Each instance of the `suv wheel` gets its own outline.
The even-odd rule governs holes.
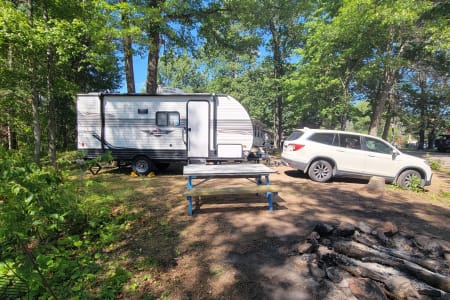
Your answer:
[[[422,183],[421,185],[422,179],[420,173],[414,170],[406,170],[400,174],[397,180],[397,185],[405,189],[409,189],[417,187],[422,187]]]
[[[329,181],[332,177],[333,168],[329,162],[325,160],[318,160],[313,162],[309,168],[308,173],[309,177],[314,181],[321,182],[325,182]]]

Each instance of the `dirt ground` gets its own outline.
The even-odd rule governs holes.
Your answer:
[[[317,223],[322,222],[337,224],[344,222],[354,224],[363,221],[375,227],[387,221],[393,222],[400,230],[414,234],[421,234],[438,239],[450,253],[450,175],[447,171],[434,173],[432,185],[423,192],[405,191],[388,185],[383,193],[373,194],[366,190],[367,181],[359,180],[338,179],[326,184],[313,182],[300,172],[283,165],[273,167],[278,173],[270,176],[271,183],[281,185],[283,190],[274,199],[274,211],[270,213],[265,196],[231,196],[203,199],[191,218],[188,214],[187,202],[181,195],[185,185],[185,177],[170,172],[148,179],[153,189],[152,202],[135,202],[136,207],[148,210],[149,217],[158,218],[158,207],[164,207],[165,218],[170,226],[168,231],[152,235],[148,221],[142,220],[141,228],[133,233],[135,241],[130,245],[140,251],[136,261],[144,256],[155,257],[159,262],[159,272],[140,285],[138,294],[124,294],[124,298],[132,297],[143,298],[151,293],[152,298],[175,299],[320,299],[333,298],[322,284],[312,278],[305,261],[298,255],[293,254],[293,250],[298,243],[305,240]],[[204,184],[216,186],[250,184],[244,179],[231,180],[212,180]],[[134,278],[142,278],[147,270],[140,270]],[[164,239],[156,238],[157,234],[164,235]]]

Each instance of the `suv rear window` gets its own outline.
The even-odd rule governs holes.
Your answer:
[[[297,130],[298,131],[295,131],[285,140],[288,141],[296,140],[301,137],[304,133],[303,131]]]
[[[339,144],[337,142],[336,134],[332,133],[314,133],[310,138],[309,136],[309,140],[320,143],[328,145],[335,145]]]

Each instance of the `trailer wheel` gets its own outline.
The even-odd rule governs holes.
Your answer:
[[[135,173],[139,175],[147,175],[153,168],[153,164],[151,160],[145,156],[139,156],[135,158],[132,163],[132,168]]]

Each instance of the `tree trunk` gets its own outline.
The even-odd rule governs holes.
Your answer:
[[[391,126],[392,115],[391,112],[391,105],[389,104],[387,109],[386,118],[384,126],[382,135],[382,139],[386,140],[388,139],[389,131],[389,130]]]
[[[54,167],[56,167],[56,155],[57,141],[56,137],[57,133],[56,126],[56,111],[55,99],[53,91],[54,87],[54,57],[53,50],[50,46],[47,53],[47,88],[48,113],[48,128],[49,142],[48,140],[50,164]]]
[[[424,121],[421,121],[421,127],[419,131],[419,137],[417,149],[420,150],[424,150],[425,140],[425,133],[424,126],[425,128]],[[423,118],[422,114],[421,113],[421,118]]]
[[[157,91],[157,76],[159,56],[160,40],[159,33],[157,29],[155,29],[150,32],[149,50],[148,61],[147,71],[146,88],[146,92],[150,94],[155,95]]]
[[[37,71],[36,60],[37,58],[33,56],[29,59],[31,59],[30,70],[31,86],[32,92],[31,96],[32,110],[32,121],[33,131],[34,147],[33,156],[35,163],[40,164],[41,152],[41,131],[39,119],[39,94],[37,86]],[[27,4],[28,12],[28,20],[32,28],[33,26],[33,17],[32,13],[33,5],[33,0],[28,0]]]
[[[272,19],[270,23],[270,29],[272,37],[272,46],[274,65],[274,82],[275,86],[274,113],[274,148],[278,150],[281,146],[282,134],[282,119],[283,113],[282,109],[283,105],[283,98],[281,89],[280,84],[280,80],[284,73],[284,69],[281,50],[280,37],[275,19]]]
[[[384,81],[381,92],[378,98],[374,104],[369,129],[369,135],[377,136],[379,124],[380,125],[384,110],[388,101],[394,100],[395,91],[395,85],[398,78],[398,71],[400,68],[400,63],[398,59],[403,54],[405,45],[401,43],[395,42],[396,38],[395,39],[396,32],[392,27],[390,30],[391,41],[386,45],[386,49],[384,49],[384,53],[386,53],[386,57],[384,57],[384,73],[383,77]]]
[[[396,85],[394,84],[392,91],[389,95],[387,111],[386,115],[386,119],[382,135],[383,140],[388,140],[389,130],[390,130],[393,119],[396,115],[397,98],[396,95]],[[394,143],[395,141],[394,128],[392,128],[392,138],[391,142]],[[398,78],[396,75],[395,80],[396,82]]]
[[[39,94],[37,88],[36,77],[35,79],[36,73],[36,67],[35,58],[32,58],[32,67],[31,71],[32,83],[32,93],[31,97],[32,107],[32,120],[33,128],[34,148],[33,155],[35,163],[40,164],[41,152],[41,131],[39,119]]]
[[[419,81],[420,93],[418,101],[420,101],[419,105],[418,105],[420,112],[420,124],[419,133],[418,150],[422,150],[424,149],[425,139],[425,131],[427,127],[427,113],[426,111],[427,107],[427,102],[425,98],[426,96],[426,76],[425,72],[419,72]]]
[[[57,141],[56,134],[56,109],[54,91],[54,61],[55,51],[53,45],[49,43],[47,50],[46,58],[47,64],[47,91],[48,113],[48,147],[50,162],[53,167],[56,167],[56,147]],[[44,19],[48,25],[49,19],[47,1],[43,1]]]
[[[132,38],[131,36],[126,36],[122,38],[123,49],[124,53],[125,69],[127,88],[127,93],[136,93],[135,87],[134,70],[133,61]],[[122,13],[121,17],[123,26],[127,28],[129,27],[128,20],[128,16],[126,13]],[[128,2],[125,0],[120,0],[121,3]]]
[[[381,138],[387,141],[388,141],[389,130],[391,127],[392,116],[391,116],[388,111],[388,116],[387,114],[385,122],[384,126],[383,131]]]
[[[350,81],[350,77],[348,75],[343,81],[341,78],[341,82],[344,93],[343,100],[344,108],[340,116],[340,129],[345,132],[347,125],[348,115],[350,99],[351,99],[351,94],[349,88]]]
[[[274,148],[277,149],[281,148],[282,136],[282,108],[283,98],[281,95],[277,95],[275,101],[275,108],[274,117],[275,115],[274,122],[275,129],[274,140]]]
[[[124,57],[125,61],[125,68],[127,87],[127,92],[130,93],[136,93],[135,87],[134,70],[133,61],[132,42],[132,38],[129,36],[123,38]]]
[[[380,124],[384,110],[385,110],[386,104],[395,79],[394,72],[386,65],[384,72],[384,84],[378,98],[374,104],[374,108],[372,114],[369,129],[369,134],[373,136],[377,136],[378,132],[378,128]]]
[[[436,137],[436,129],[434,125],[431,130],[428,134],[428,145],[427,149],[430,150],[432,150],[433,149]]]
[[[17,150],[18,148],[17,134],[16,134],[12,120],[11,115],[8,118],[8,124],[7,128],[8,132],[8,149],[11,150]]]

